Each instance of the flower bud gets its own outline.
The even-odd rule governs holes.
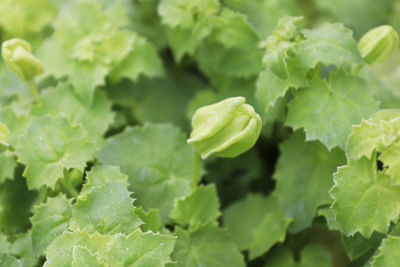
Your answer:
[[[35,56],[31,54],[31,48],[28,42],[24,40],[18,38],[14,38],[4,42],[2,45],[2,55],[7,65],[9,70],[16,73],[19,77],[22,82],[26,81],[30,81],[36,76],[42,74],[44,70],[42,65],[38,59]]]
[[[377,64],[381,63],[389,56],[395,51],[399,44],[399,35],[391,26],[387,25],[382,25],[384,26],[377,27],[369,31],[363,36],[359,42],[359,48],[360,52],[366,63],[371,64]]]
[[[6,126],[0,122],[0,152],[4,151],[9,146],[8,141],[9,131],[7,127],[8,126]]]
[[[188,141],[200,154],[203,159],[213,154],[217,156],[230,158],[238,156],[251,148],[255,143],[259,137],[262,125],[261,118],[255,111],[253,107],[245,103],[245,97],[233,97],[221,101],[217,103],[199,108],[192,117],[192,132]]]

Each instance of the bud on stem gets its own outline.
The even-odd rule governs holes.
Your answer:
[[[375,28],[369,31],[363,36],[359,42],[359,48],[360,52],[366,63],[371,64],[377,64],[381,63],[395,51],[399,44],[399,36],[397,32],[391,26],[387,25],[383,25]]]
[[[245,97],[232,97],[211,105],[200,108],[196,111],[192,119],[192,124],[193,130],[188,141],[200,154],[203,160],[213,154],[217,156],[230,158],[238,156],[251,148],[255,143],[259,137],[262,125],[260,116],[255,111],[253,107],[245,103]]]

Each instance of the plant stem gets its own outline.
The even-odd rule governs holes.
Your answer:
[[[70,195],[73,197],[77,197],[78,195],[78,193],[74,186],[73,187],[68,176],[66,176],[62,179],[60,179],[60,183],[65,191]]]
[[[38,105],[41,105],[41,103],[39,95],[35,85],[34,86],[33,80],[32,80],[28,81],[28,82],[31,92],[34,97],[34,98]]]
[[[197,185],[200,181],[200,167],[201,159],[199,154],[197,151],[193,150],[193,178],[191,186],[191,189],[194,190],[197,186]]]

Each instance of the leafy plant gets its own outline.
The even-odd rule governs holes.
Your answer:
[[[263,0],[90,0],[54,1],[5,0],[0,3],[0,22],[2,53],[0,74],[0,266],[166,266],[171,267],[222,266],[398,266],[400,245],[400,96],[400,68],[398,2],[393,0],[375,1]]]

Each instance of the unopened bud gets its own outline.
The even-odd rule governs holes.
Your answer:
[[[24,40],[18,38],[14,38],[4,42],[2,45],[2,55],[7,65],[9,70],[16,73],[19,77],[22,82],[27,81],[31,81],[34,77],[43,73],[43,67],[39,60],[31,53],[31,48],[28,42]]]
[[[360,52],[366,63],[371,64],[377,64],[381,63],[389,56],[395,51],[399,44],[399,36],[397,32],[391,26],[387,25],[383,25],[370,30],[363,36],[359,42],[359,48]]]
[[[245,104],[245,97],[232,97],[211,105],[205,106],[198,109],[193,116],[192,121],[193,130],[188,141],[200,154],[203,159],[213,154],[217,156],[230,158],[235,157],[249,150],[255,143],[259,137],[262,125],[261,118],[255,111],[251,105]]]

